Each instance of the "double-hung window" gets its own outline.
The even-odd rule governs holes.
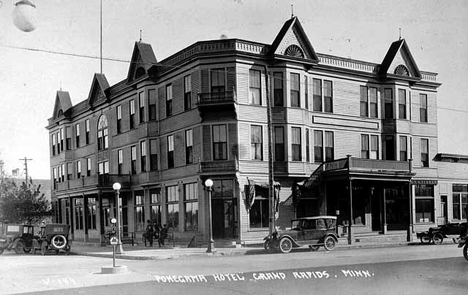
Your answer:
[[[186,164],[192,164],[193,162],[193,130],[191,129],[185,131],[185,148]]]
[[[71,127],[66,127],[66,150],[71,150],[72,136]]]
[[[322,81],[319,79],[313,79],[313,111],[317,111],[321,112],[322,110]]]
[[[368,97],[368,88],[365,86],[360,86],[360,116],[363,117],[368,117],[369,112]]]
[[[302,148],[301,141],[301,128],[296,127],[292,127],[291,130],[292,155],[292,161],[302,161],[302,157],[301,152]]]
[[[197,231],[198,229],[198,184],[196,183],[184,184],[184,211],[185,231]]]
[[[150,142],[150,169],[151,171],[155,171],[158,170],[158,166],[157,147],[157,140],[155,139],[151,139]]]
[[[173,93],[172,84],[170,84],[166,86],[166,117],[168,117],[172,116],[173,112],[172,110],[173,102]]]
[[[150,89],[149,91],[148,89],[149,105],[149,120],[153,121],[156,120],[157,111],[156,104],[157,99],[156,94],[156,90],[152,89]]]
[[[145,114],[145,99],[144,92],[140,92],[139,95],[139,117],[140,123],[142,123],[146,121]]]
[[[388,88],[384,89],[384,103],[385,117],[386,119],[390,119],[394,118],[393,113],[393,90]]]
[[[174,166],[174,137],[173,135],[169,135],[167,138],[167,156],[168,168],[173,168]]]
[[[398,95],[399,113],[399,119],[407,119],[407,116],[406,111],[407,105],[406,90],[402,89],[398,89]]]
[[[216,160],[226,160],[227,158],[227,134],[226,125],[213,125],[212,129],[213,135],[213,159]]]
[[[174,231],[178,231],[179,227],[179,191],[178,186],[167,186],[166,189],[166,196],[167,220],[167,224],[168,228],[172,228]]]
[[[191,109],[191,97],[192,92],[191,77],[192,76],[188,75],[184,77],[184,110],[186,111]]]
[[[261,72],[258,70],[249,70],[249,90],[250,100],[251,104],[260,105],[262,104],[261,97]]]
[[[318,163],[323,162],[323,131],[319,130],[315,130],[314,133],[314,162]]]
[[[274,72],[273,75],[274,98],[274,106],[284,106],[284,99],[283,80],[283,73],[281,72]]]
[[[122,110],[121,105],[118,105],[116,109],[117,120],[116,125],[117,132],[118,134],[122,132]]]
[[[400,161],[407,161],[408,159],[408,152],[407,137],[405,136],[400,136]]]
[[[263,160],[263,151],[262,147],[263,145],[262,126],[252,125],[251,128],[251,154],[252,160]]]
[[[275,149],[275,161],[284,161],[285,159],[284,139],[284,127],[280,126],[274,128]]]
[[[131,129],[135,128],[136,124],[135,121],[135,99],[134,101],[133,99],[129,101],[129,109],[130,129]]]
[[[77,124],[75,126],[75,140],[76,148],[79,148],[80,146],[80,126],[81,125]]]
[[[131,174],[136,174],[137,172],[137,150],[136,146],[131,146]]]
[[[423,223],[434,222],[434,185],[426,185],[420,184],[422,185],[415,185],[415,192],[416,214],[416,223]]]
[[[428,118],[427,101],[427,94],[420,94],[420,122],[428,122]]]
[[[325,161],[330,161],[334,160],[334,135],[332,131],[325,131]]]
[[[147,170],[146,167],[146,155],[147,157],[146,148],[146,141],[141,141],[140,144],[140,159],[141,171],[144,172]]]
[[[211,98],[214,100],[220,100],[224,98],[225,96],[226,89],[225,85],[225,69],[221,68],[217,69],[213,69],[210,71],[211,75]]]
[[[291,107],[300,107],[300,75],[296,73],[291,73],[290,76],[290,97]]]
[[[332,81],[329,81],[325,80],[324,83],[324,112],[331,113],[333,112],[333,86]]]
[[[427,139],[421,139],[421,163],[422,167],[429,167],[429,140]]]
[[[88,118],[86,121],[85,119],[85,143],[87,146],[90,142],[90,122]]]
[[[118,151],[118,173],[120,176],[123,172],[123,151],[124,150],[120,149]]]

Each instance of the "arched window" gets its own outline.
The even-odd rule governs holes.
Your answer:
[[[304,54],[302,50],[299,46],[295,45],[291,45],[285,49],[285,55],[295,57],[304,58]]]
[[[108,149],[108,124],[107,119],[105,115],[103,115],[99,118],[98,123],[98,150]]]
[[[406,66],[401,64],[402,65],[399,65],[395,68],[394,73],[394,74],[402,76],[409,76],[409,72]]]
[[[135,73],[135,79],[137,79],[145,75],[146,73],[145,69],[142,67],[138,67]]]

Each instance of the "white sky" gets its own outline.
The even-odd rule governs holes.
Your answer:
[[[284,23],[291,15],[291,4],[316,52],[346,57],[377,63],[381,63],[391,43],[399,38],[399,27],[420,70],[440,73],[437,81],[443,83],[438,92],[439,152],[468,155],[468,82],[467,78],[468,56],[468,0],[394,0],[390,1],[368,0],[287,1],[257,0],[186,0],[182,1],[150,0],[103,0],[103,57],[130,61],[134,44],[143,30],[143,42],[151,44],[158,61],[198,41],[217,39],[224,33],[230,38],[237,38],[271,44]],[[3,0],[0,12],[0,158],[5,162],[4,169],[7,173],[16,168],[23,169],[23,157],[34,159],[28,163],[29,175],[34,178],[50,178],[48,133],[45,127],[52,114],[56,90],[69,91],[73,105],[87,98],[94,73],[100,72],[99,60],[11,48],[11,46],[99,57],[99,0],[34,0],[39,20],[38,28],[30,33],[20,32],[12,23],[11,14],[15,0]],[[127,77],[128,63],[104,61],[103,72],[112,86]]]

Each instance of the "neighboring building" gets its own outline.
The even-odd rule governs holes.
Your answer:
[[[208,235],[208,190],[203,186],[206,179],[213,179],[212,210],[214,239],[230,239],[242,242],[264,236],[269,226],[268,193],[270,154],[272,158],[278,210],[276,225],[287,228],[292,217],[319,214],[339,214],[339,224],[352,223],[357,231],[383,231],[413,227],[414,231],[436,222],[434,212],[438,199],[438,162],[431,160],[437,155],[437,74],[420,71],[404,38],[393,42],[380,64],[316,53],[296,16],[287,21],[271,45],[238,39],[226,39],[197,42],[158,63],[149,43],[135,43],[127,78],[110,86],[103,74],[95,74],[87,99],[72,107],[68,92],[58,90],[53,115],[49,120],[51,172],[57,221],[71,224],[75,240],[99,241],[115,211],[113,182],[121,182],[123,233],[135,232],[141,237],[147,219],[170,226],[178,241],[189,241],[195,236],[205,242]],[[272,153],[269,153],[269,126],[272,134]],[[269,120],[267,102],[271,100],[271,125]]]

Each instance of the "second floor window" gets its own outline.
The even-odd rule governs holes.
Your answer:
[[[172,108],[173,95],[172,88],[172,84],[170,84],[166,86],[166,117],[168,117],[172,116],[173,113]]]
[[[226,125],[214,125],[213,128],[213,159],[216,160],[226,160],[227,158],[227,134]]]
[[[274,106],[284,106],[283,77],[283,73],[281,72],[274,72],[273,74],[273,78],[274,98]]]
[[[275,161],[284,161],[285,159],[284,139],[284,128],[282,127],[275,127],[274,130],[275,150]]]
[[[250,100],[251,104],[260,105],[261,105],[261,72],[257,70],[249,70],[249,90]]]
[[[175,136],[171,135],[167,137],[167,154],[168,168],[173,168],[174,166],[174,137]]]
[[[405,136],[400,136],[400,161],[407,161],[408,159],[408,151],[407,153],[408,148],[407,141],[407,137]]]
[[[108,127],[107,120],[106,116],[102,115],[99,119],[98,124],[98,150],[103,150],[108,148]]]
[[[373,118],[377,118],[378,116],[378,109],[377,88],[373,87],[370,87],[369,90],[370,108],[369,107],[370,113],[370,117]]]
[[[140,159],[141,171],[144,172],[146,171],[146,143],[147,142],[144,141],[140,142]]]
[[[75,126],[75,138],[76,148],[79,148],[80,146],[80,126],[81,125],[77,124]]]
[[[193,163],[193,131],[191,130],[186,130],[185,133],[185,144],[186,144],[185,148],[186,160],[186,164],[190,164]]]
[[[118,173],[120,176],[123,172],[123,150],[119,149],[118,152]]]
[[[150,89],[149,91],[148,89],[149,105],[149,120],[156,120],[157,116],[155,115],[157,115],[156,100],[157,102],[156,94],[156,90],[152,89]]]
[[[333,111],[333,85],[331,81],[324,81],[324,112],[332,113]]]
[[[122,114],[121,105],[117,106],[116,110],[117,120],[116,125],[117,133],[121,133],[122,127]]]
[[[256,160],[261,160],[263,159],[262,140],[262,126],[251,125],[251,159]]]
[[[81,161],[77,161],[76,164],[77,172],[76,170],[76,175],[78,179],[81,178],[81,171],[82,173],[81,165]]]
[[[330,161],[334,160],[334,136],[333,132],[329,131],[325,131],[325,161]]]
[[[70,127],[66,127],[66,150],[71,150],[72,136],[71,128]]]
[[[92,167],[91,158],[87,158],[87,169],[86,167],[87,171],[86,176],[89,176],[87,177],[91,176],[91,171]]]
[[[390,119],[394,118],[393,113],[393,93],[392,89],[384,89],[384,103],[385,117],[386,119]]]
[[[314,162],[318,163],[323,162],[323,131],[319,130],[315,130],[314,133]]]
[[[186,111],[191,109],[191,101],[192,93],[191,76],[189,75],[184,77],[184,110],[186,110]]]
[[[427,139],[421,139],[421,166],[424,167],[429,167],[429,140]]]
[[[363,117],[368,117],[369,113],[368,94],[368,88],[365,86],[360,86],[360,116]]]
[[[151,171],[155,171],[158,170],[158,166],[157,147],[157,140],[153,139],[151,140],[150,141],[150,169]]]
[[[146,121],[145,116],[145,101],[144,92],[140,92],[142,93],[139,93],[139,117],[140,123],[142,123]]]
[[[300,107],[300,75],[296,73],[291,73],[290,76],[290,95],[291,107]]]
[[[399,113],[399,119],[407,119],[406,110],[407,106],[406,91],[403,89],[399,89],[398,91],[398,95]]]
[[[137,157],[136,146],[131,146],[131,174],[136,174],[137,168]]]
[[[52,135],[52,154],[53,156],[56,155],[57,138],[57,137],[55,133],[53,134]]]
[[[85,142],[87,146],[90,142],[90,122],[88,118],[86,121],[85,119]]]
[[[134,101],[133,99],[129,101],[129,111],[130,129],[131,129],[135,128],[136,124],[135,119],[135,99]]]
[[[296,127],[292,127],[291,129],[292,135],[291,133],[292,151],[292,161],[300,161],[302,160],[301,149],[302,149],[301,144],[301,129]]]
[[[427,95],[425,94],[420,94],[420,122],[428,122],[428,118],[427,101]]]
[[[313,79],[313,111],[317,111],[321,112],[322,110],[322,81],[318,79]]]

